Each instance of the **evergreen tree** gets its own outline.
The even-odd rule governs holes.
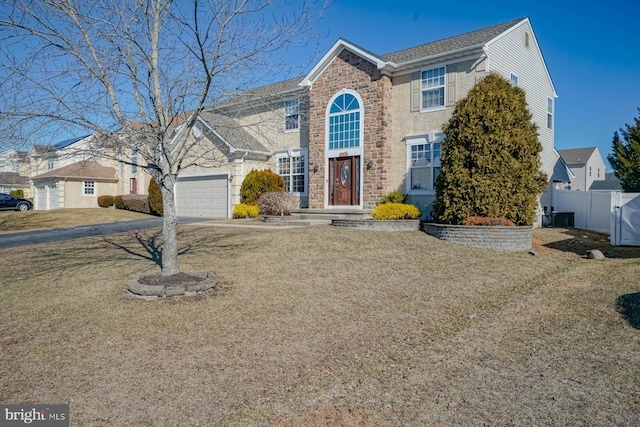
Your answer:
[[[624,140],[621,139],[618,132],[614,132],[612,143],[612,153],[606,156],[613,169],[617,177],[621,180],[621,185],[624,192],[640,192],[640,116],[635,119],[635,125],[626,124],[625,127],[620,129]],[[637,109],[640,113],[640,108]]]
[[[543,150],[537,134],[537,129],[527,108],[524,90],[513,86],[505,79],[492,72],[471,89],[466,97],[458,102],[451,118],[444,126],[445,138],[442,143],[441,171],[436,182],[436,197],[435,208],[439,223],[460,224],[469,216],[494,216],[507,218],[517,225],[532,225],[537,203],[537,196],[545,189],[547,177],[540,170],[539,153]]]

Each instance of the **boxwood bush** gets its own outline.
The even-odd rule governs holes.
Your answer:
[[[102,196],[98,196],[97,200],[98,206],[103,208],[107,208],[113,205],[114,205],[114,196],[108,195],[100,195]]]

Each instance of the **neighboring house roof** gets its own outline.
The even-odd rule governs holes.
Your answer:
[[[515,20],[448,38],[405,49],[383,55],[381,58],[398,64],[459,50],[484,45],[510,28],[521,22],[527,18],[521,18]]]
[[[594,181],[589,189],[590,190],[605,190],[622,191],[621,180],[617,177],[616,177],[614,173],[605,173],[605,180]]]
[[[53,148],[56,149],[61,149],[69,146],[92,135],[92,134],[72,138],[53,144]]]
[[[570,183],[575,176],[566,163],[562,157],[556,149],[554,149],[554,155],[557,160],[554,166],[553,175],[549,178],[554,182],[565,182]]]
[[[31,178],[33,180],[59,178],[59,179],[70,178],[82,179],[101,180],[117,180],[115,168],[103,166],[96,161],[90,160],[77,162],[57,169],[55,169]]]
[[[53,152],[54,150],[52,146],[37,144],[35,144],[31,147],[30,152],[31,152],[38,155],[47,154]]]
[[[246,151],[264,154],[270,154],[270,150],[263,145],[252,136],[241,126],[233,120],[233,118],[226,115],[215,113],[211,111],[203,111],[199,116],[207,126],[209,130],[213,132],[217,138],[221,140],[227,145],[231,152],[236,151]]]
[[[23,176],[16,172],[0,172],[0,185],[4,185],[11,186],[9,185],[24,186],[29,186],[28,178]]]
[[[587,148],[568,149],[562,150],[558,150],[558,152],[561,156],[565,163],[570,164],[583,164],[587,162],[591,157],[596,149],[596,147],[589,147]]]

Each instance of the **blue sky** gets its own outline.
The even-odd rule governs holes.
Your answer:
[[[636,0],[611,0],[603,2],[565,0],[520,2],[497,0],[486,2],[474,1],[374,0],[335,0],[322,17],[318,26],[320,55],[324,54],[340,36],[375,53],[382,54],[475,30],[522,17],[530,19],[557,92],[555,140],[556,148],[563,149],[597,146],[609,168],[606,156],[610,151],[613,133],[637,117],[640,104],[640,3]]]

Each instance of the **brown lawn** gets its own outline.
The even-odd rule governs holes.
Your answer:
[[[59,209],[44,211],[28,211],[24,212],[10,211],[0,211],[0,234],[47,228],[68,227],[90,224],[106,223],[148,218],[152,216],[135,212],[117,209],[97,208],[86,208],[82,209]]]
[[[130,274],[158,271],[152,252],[159,239],[157,230],[0,251],[0,302],[0,403],[70,403],[72,426],[325,425],[554,425],[633,426],[640,417],[640,248],[610,249],[598,234],[562,230],[536,230],[535,246],[538,256],[468,248],[443,242],[419,232],[385,233],[319,226],[291,229],[218,228],[200,225],[181,227],[182,270],[216,272],[223,284],[219,292],[201,299],[146,302],[125,297],[125,283]],[[598,246],[610,257],[602,261],[586,260],[584,250]]]

